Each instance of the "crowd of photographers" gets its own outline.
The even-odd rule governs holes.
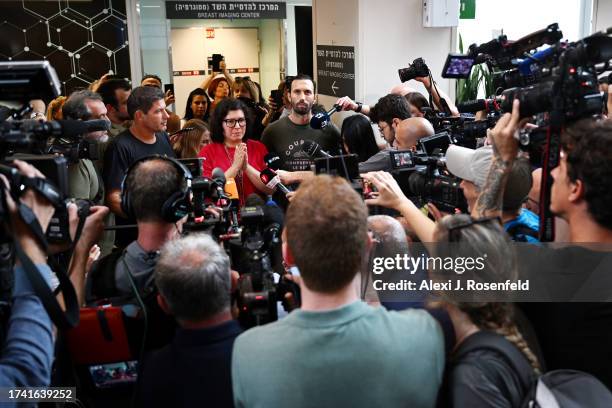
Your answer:
[[[562,394],[580,406],[612,405],[612,310],[606,273],[612,264],[606,244],[612,243],[612,121],[606,118],[609,101],[606,80],[600,82],[598,111],[579,109],[577,99],[566,98],[563,113],[553,104],[538,111],[536,96],[515,92],[511,101],[483,101],[477,114],[467,114],[439,89],[422,59],[400,72],[401,83],[371,106],[342,96],[328,113],[316,103],[316,83],[305,74],[286,79],[266,102],[257,83],[246,77],[231,77],[224,64],[189,95],[182,119],[169,109],[175,98],[156,75],[147,75],[137,88],[122,79],[105,76],[91,86],[50,102],[46,114],[48,120],[104,121],[108,125],[83,133],[76,149],[51,150],[66,159],[68,181],[65,241],[53,242],[54,189],[30,157],[15,154],[10,166],[2,166],[4,230],[16,258],[3,321],[4,346],[0,363],[0,381],[4,387],[75,386],[78,398],[89,406],[317,406],[518,407],[542,397],[542,387],[554,398]],[[463,277],[477,282],[512,281],[529,276],[512,243],[524,243],[541,289],[563,285],[564,298],[588,302],[509,302],[466,299],[449,287],[421,290],[409,300],[390,299],[372,285],[374,260],[416,254],[417,243],[431,244],[448,257],[464,256],[450,244],[469,246],[470,253],[487,254],[484,271],[466,270]],[[532,144],[518,149],[523,136],[549,122],[549,136],[558,128],[558,163],[553,167]],[[556,229],[556,241],[571,244],[555,250],[547,246],[543,226],[550,217]],[[338,129],[329,119],[333,111],[353,111]],[[444,280],[425,268],[416,273],[421,282]],[[408,86],[410,80],[421,81],[428,93],[426,97]],[[577,296],[597,289],[597,301]],[[398,267],[395,282],[412,272]]]

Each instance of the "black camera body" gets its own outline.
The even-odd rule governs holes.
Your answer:
[[[426,77],[430,75],[430,71],[423,58],[417,58],[406,68],[402,68],[398,70],[398,72],[401,82],[406,82],[410,80],[414,79],[418,77]]]
[[[282,257],[281,250],[281,225],[267,216],[264,206],[256,205],[241,208],[241,229],[239,238],[229,241],[232,266],[240,275],[238,286],[237,300],[239,311],[239,320],[244,327],[250,327],[274,321],[278,319],[277,302],[281,300],[287,309],[285,297],[286,293],[292,293],[295,301],[299,302],[299,287],[293,282],[287,280],[282,276],[284,271],[279,271],[280,278],[276,282],[275,273]]]

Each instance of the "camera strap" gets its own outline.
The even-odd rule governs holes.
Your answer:
[[[60,329],[68,329],[76,326],[79,321],[79,305],[77,299],[75,290],[67,275],[61,271],[55,271],[59,282],[59,287],[63,295],[66,311],[62,310],[50,287],[40,273],[38,269],[27,255],[17,240],[14,240],[15,253],[18,259],[19,259],[36,295],[41,301],[51,320]]]

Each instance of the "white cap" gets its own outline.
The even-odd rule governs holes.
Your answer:
[[[450,145],[446,153],[446,165],[448,170],[455,176],[473,183],[480,189],[484,187],[488,174],[492,159],[492,146],[485,146],[475,150],[455,145]]]

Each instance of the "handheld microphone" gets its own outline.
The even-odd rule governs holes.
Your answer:
[[[264,161],[267,167],[275,171],[280,169],[282,166],[282,160],[278,154],[272,152],[268,152],[264,157]]]
[[[269,168],[264,168],[260,173],[260,179],[267,187],[276,191],[280,191],[284,194],[287,194],[292,191],[284,185],[275,171]]]
[[[320,112],[314,115],[313,116],[310,121],[310,127],[314,129],[323,129],[328,126],[331,121],[331,115],[341,110],[341,105],[333,105],[332,109],[326,112]]]
[[[304,140],[303,145],[302,143],[301,149],[311,157],[316,158],[330,158],[333,156],[320,148],[322,147],[317,143],[313,141],[309,140]]]
[[[226,196],[224,188],[226,184],[226,178],[224,172],[218,166],[212,170],[211,177],[212,181],[216,190],[217,196],[220,199]]]

